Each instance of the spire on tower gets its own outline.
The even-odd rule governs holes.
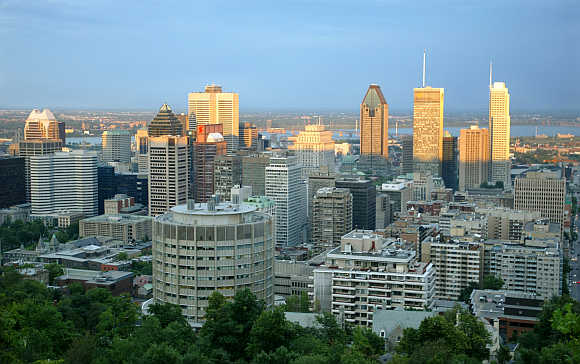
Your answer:
[[[492,62],[490,59],[490,67],[489,82],[489,86],[491,90],[492,87]]]
[[[425,77],[426,63],[426,48],[424,49],[423,60],[423,67],[422,84],[422,88],[425,88],[425,81],[426,75]]]

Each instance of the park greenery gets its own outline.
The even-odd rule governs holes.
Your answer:
[[[330,314],[318,316],[316,328],[304,328],[286,320],[283,306],[269,309],[248,290],[238,291],[233,300],[227,300],[217,291],[210,296],[205,325],[196,333],[185,320],[179,306],[167,304],[152,304],[149,316],[141,316],[139,307],[126,296],[113,297],[108,290],[99,288],[85,291],[80,284],[70,284],[67,294],[47,288],[39,282],[23,279],[14,268],[4,267],[0,274],[0,363],[80,363],[84,364],[131,363],[180,363],[257,363],[295,364],[318,363],[376,363],[378,356],[384,352],[384,341],[367,328],[342,327]]]
[[[13,221],[7,220],[0,227],[0,237],[2,252],[18,248],[22,245],[27,249],[34,249],[41,236],[45,239],[50,239],[53,233],[61,244],[73,240],[78,239],[79,235],[79,226],[78,222],[71,224],[69,227],[61,229],[55,228],[50,228],[45,225],[39,220],[27,221],[17,220]]]

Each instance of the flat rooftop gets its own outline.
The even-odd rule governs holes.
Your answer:
[[[192,215],[223,215],[242,214],[252,212],[258,210],[255,206],[248,204],[234,204],[230,202],[222,202],[215,204],[215,211],[209,211],[207,203],[195,203],[193,209],[188,209],[186,204],[176,206],[170,209],[171,211],[179,214]]]

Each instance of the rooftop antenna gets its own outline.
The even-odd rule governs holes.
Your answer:
[[[490,67],[489,82],[489,86],[491,90],[492,87],[492,62],[490,59]]]
[[[423,60],[423,71],[422,84],[422,88],[425,88],[425,78],[426,60],[426,49],[424,49]]]

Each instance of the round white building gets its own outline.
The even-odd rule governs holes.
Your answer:
[[[273,223],[270,215],[256,211],[256,207],[244,204],[218,203],[214,197],[207,203],[194,203],[191,199],[188,204],[174,207],[164,214],[156,217],[153,223],[153,271],[154,301],[178,304],[190,323],[203,322],[209,296],[216,290],[228,298],[233,297],[237,290],[248,288],[260,299],[271,305],[274,299],[274,277],[273,268],[274,254]]]

